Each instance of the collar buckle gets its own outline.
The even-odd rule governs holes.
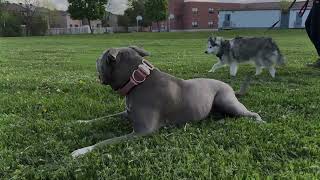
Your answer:
[[[154,70],[154,66],[150,63],[147,60],[143,59],[141,64],[138,67],[132,74],[128,83],[123,87],[116,91],[120,94],[124,96],[125,96],[136,86],[144,82],[151,73],[152,70]]]

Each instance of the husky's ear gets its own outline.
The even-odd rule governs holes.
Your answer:
[[[209,41],[211,45],[213,45],[215,41],[215,37],[210,36],[208,40],[208,43]]]
[[[139,55],[143,57],[148,56],[150,56],[150,53],[141,48],[140,48],[136,46],[130,46],[128,47],[136,51]]]
[[[215,41],[216,39],[216,37],[214,36],[210,36],[209,39],[209,41]]]

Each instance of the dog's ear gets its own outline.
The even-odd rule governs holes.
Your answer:
[[[117,56],[119,53],[119,49],[114,48],[110,48],[112,49],[109,49],[108,54],[108,59],[115,61],[117,57]]]
[[[211,45],[215,44],[216,38],[217,37],[210,37],[208,41],[212,44]]]
[[[136,46],[130,46],[128,47],[136,51],[139,55],[143,57],[148,56],[150,56],[150,53],[141,48],[140,48]]]

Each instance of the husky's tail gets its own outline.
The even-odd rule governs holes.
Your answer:
[[[239,92],[236,92],[235,94],[237,98],[238,98],[245,95],[247,92],[250,85],[251,79],[252,79],[252,75],[247,75],[245,79],[242,83],[240,87],[240,88]]]

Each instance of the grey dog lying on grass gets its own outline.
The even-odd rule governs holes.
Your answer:
[[[146,51],[137,47],[130,47],[126,48],[113,48],[105,51],[96,63],[100,81],[104,85],[109,85],[117,92],[126,97],[126,111],[112,116],[121,116],[127,118],[132,121],[134,131],[130,134],[106,140],[91,146],[76,150],[72,154],[73,157],[77,157],[104,145],[110,144],[129,139],[150,134],[162,127],[171,124],[175,125],[190,122],[202,120],[212,113],[217,112],[234,116],[242,116],[251,117],[260,122],[264,122],[258,114],[247,110],[245,106],[238,101],[232,88],[227,84],[218,80],[208,79],[199,79],[183,80],[170,75],[159,70],[153,67],[144,57],[150,55]],[[91,122],[89,121],[80,121],[83,122]]]

